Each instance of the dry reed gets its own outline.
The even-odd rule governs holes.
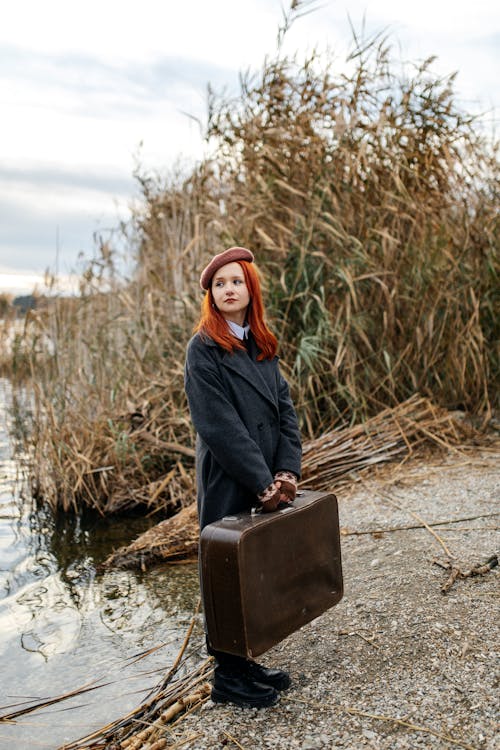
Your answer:
[[[336,427],[356,424],[419,393],[441,407],[474,412],[487,419],[497,404],[499,376],[499,170],[497,146],[482,135],[480,123],[457,107],[452,78],[433,75],[431,59],[413,67],[393,61],[387,39],[356,40],[344,71],[316,53],[302,62],[283,56],[281,46],[254,76],[242,76],[240,94],[232,101],[210,93],[207,133],[213,154],[187,175],[173,175],[169,180],[138,173],[143,198],[125,232],[125,261],[118,255],[116,239],[101,240],[97,256],[81,274],[80,298],[55,300],[48,308],[29,314],[19,348],[31,368],[34,396],[31,442],[31,472],[35,493],[57,510],[93,508],[102,513],[116,513],[139,507],[151,512],[173,513],[192,500],[193,435],[183,389],[183,354],[199,309],[198,275],[209,255],[233,243],[251,246],[261,266],[271,324],[278,334],[283,368],[290,382],[304,437],[311,439]],[[304,3],[294,2],[280,34],[304,8]],[[121,267],[133,268],[129,275],[118,272]]]
[[[197,606],[176,659],[160,683],[136,709],[81,739],[64,745],[58,750],[96,750],[109,747],[118,750],[159,750],[172,744],[166,740],[172,735],[173,722],[189,712],[196,709],[210,697],[210,686],[207,681],[213,672],[213,663],[210,657],[183,675],[178,675],[197,620],[200,601]]]
[[[236,101],[212,101],[208,132],[219,145],[227,242],[249,243],[269,271],[268,293],[302,421],[311,438],[340,416],[354,422],[419,392],[443,406],[487,413],[498,396],[499,370],[499,184],[498,143],[489,148],[476,121],[458,108],[453,91],[454,76],[439,78],[432,74],[432,60],[397,70],[387,39],[357,40],[350,58],[353,73],[339,76],[314,53],[302,65],[287,57],[268,61],[260,74],[244,78]]]

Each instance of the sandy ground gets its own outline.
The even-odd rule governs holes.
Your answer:
[[[450,561],[464,572],[500,552],[500,451],[470,453],[465,451],[430,461],[415,460],[398,469],[353,484],[351,492],[339,494],[345,593],[340,604],[267,653],[260,661],[270,666],[281,666],[290,670],[293,683],[276,707],[260,711],[208,704],[186,718],[168,735],[169,743],[177,741],[189,749],[242,748],[249,750],[268,748],[313,750],[323,748],[368,748],[380,750],[471,748],[485,750],[500,748],[499,717],[499,567],[484,575],[457,580],[446,595],[441,590],[451,572],[436,564]],[[446,523],[428,528],[392,529],[438,522]]]

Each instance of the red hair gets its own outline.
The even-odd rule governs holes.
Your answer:
[[[260,281],[257,269],[254,264],[246,261],[238,261],[243,271],[250,299],[246,320],[250,327],[253,336],[259,349],[258,360],[273,359],[277,350],[277,338],[267,326],[264,320],[264,307],[262,297]],[[215,305],[210,283],[209,288],[203,299],[200,320],[194,331],[208,336],[224,349],[232,353],[237,349],[245,350],[245,345],[238,339],[232,335],[225,319]]]

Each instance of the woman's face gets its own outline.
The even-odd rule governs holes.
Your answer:
[[[215,304],[225,319],[243,325],[245,321],[246,312],[250,301],[250,297],[242,267],[236,262],[230,262],[216,271],[211,282],[211,289]]]

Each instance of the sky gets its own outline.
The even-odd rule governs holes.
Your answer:
[[[42,290],[45,269],[59,273],[61,290],[71,283],[71,275],[82,266],[78,256],[92,257],[97,236],[104,237],[130,215],[130,205],[139,199],[139,189],[133,174],[137,166],[165,175],[178,162],[187,165],[202,158],[206,148],[199,123],[205,122],[207,84],[217,91],[237,92],[239,72],[259,69],[266,54],[272,55],[276,47],[276,33],[289,0],[188,0],[17,0],[2,7],[0,47],[0,292],[29,293],[36,284]],[[321,0],[310,6],[316,10],[295,22],[287,36],[285,51],[304,54],[313,47],[331,52],[335,69],[341,70],[352,38],[351,26],[368,34],[380,31],[388,32],[397,58],[415,61],[438,55],[434,68],[442,76],[458,70],[456,88],[459,100],[468,111],[484,112],[488,128],[498,124],[500,113],[500,3],[496,0],[421,0],[415,3],[395,0]]]

